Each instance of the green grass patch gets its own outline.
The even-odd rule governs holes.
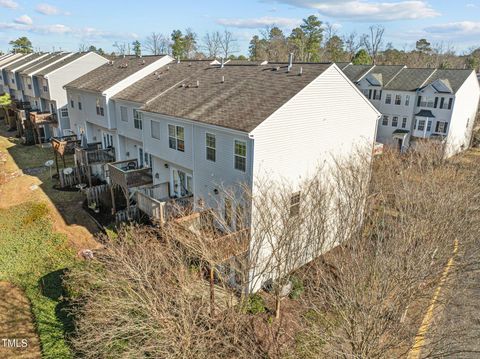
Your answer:
[[[23,289],[30,302],[42,348],[43,358],[73,358],[72,353],[65,339],[65,334],[71,330],[71,322],[62,309],[66,304],[63,300],[62,276],[64,269],[69,267],[75,262],[75,255],[68,247],[64,235],[53,232],[48,210],[44,204],[34,203],[28,203],[0,211],[0,280],[8,281]]]

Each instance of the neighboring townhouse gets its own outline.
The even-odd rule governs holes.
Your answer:
[[[168,65],[127,87],[111,98],[116,112],[116,132],[112,135],[117,147],[117,162],[107,164],[110,184],[121,188],[127,198],[127,205],[134,201],[140,210],[159,221],[165,220],[172,205],[189,206],[198,211],[210,208],[223,217],[232,229],[241,230],[235,219],[251,215],[241,194],[245,185],[255,196],[256,184],[262,178],[289,182],[295,187],[310,174],[333,158],[347,158],[362,147],[371,155],[375,140],[377,124],[380,114],[335,64],[238,64],[212,65],[204,61],[188,61]],[[242,222],[251,223],[249,230],[253,239],[255,226],[251,217]],[[224,193],[231,188],[238,196],[235,201]],[[98,129],[88,124],[87,131],[92,136]],[[254,290],[267,278],[259,278]]]
[[[8,82],[6,85],[4,78],[5,80],[4,68],[8,66],[9,65],[20,62],[25,56],[31,56],[31,54],[25,55],[18,53],[17,54],[13,54],[10,56],[5,57],[5,58],[0,60],[0,93],[9,92],[8,86]]]
[[[48,53],[35,53],[28,55],[24,56],[20,61],[13,63],[9,64],[3,68],[3,82],[4,90],[8,89],[8,91],[13,99],[23,101],[23,95],[21,83],[19,83],[19,79],[18,72],[19,72],[28,67],[47,59],[52,55]]]
[[[88,143],[101,143],[102,148],[119,148],[117,133],[117,126],[118,120],[116,115],[115,104],[112,97],[124,89],[171,62],[173,59],[168,56],[162,55],[160,56],[148,56],[142,57],[128,56],[111,61],[69,83],[65,87],[69,104],[70,121],[72,130],[78,135],[85,135]]]
[[[457,69],[408,68],[404,66],[374,66],[352,65],[343,65],[343,71],[362,91],[365,95],[383,115],[377,134],[377,141],[397,148],[404,151],[424,139],[434,139],[445,144],[446,155],[450,156],[469,147],[480,96],[480,87],[474,71]]]
[[[85,53],[74,53],[62,54],[51,59],[51,62],[40,64],[21,73],[22,78],[28,83],[31,83],[31,89],[27,87],[25,94],[36,103],[39,111],[31,113],[30,117],[36,124],[42,138],[47,139],[53,136],[60,137],[66,135],[71,134],[72,130],[70,122],[69,109],[70,104],[64,86],[74,80],[85,75],[107,63],[108,59],[94,52],[89,52]]]

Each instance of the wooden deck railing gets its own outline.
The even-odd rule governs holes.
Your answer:
[[[54,124],[58,123],[57,115],[49,112],[37,112],[33,111],[31,112],[30,113],[30,120],[35,124],[43,124],[47,123]]]
[[[108,168],[112,184],[116,184],[120,186],[125,189],[134,187],[138,187],[148,185],[153,183],[153,177],[151,168],[138,168],[138,161],[135,159],[131,160],[119,161],[118,162],[108,163]]]
[[[89,148],[85,149],[78,147],[75,150],[77,161],[83,165],[89,165],[101,163],[109,163],[115,161],[115,152],[114,148],[104,149]]]

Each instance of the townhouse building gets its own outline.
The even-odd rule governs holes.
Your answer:
[[[56,52],[54,53],[34,53],[25,55],[13,54],[7,58],[4,63],[0,58],[1,82],[3,91],[8,92],[16,104],[17,127],[21,136],[25,126],[34,126],[36,142],[44,142],[53,137],[63,136],[69,134],[70,128],[66,93],[64,85],[106,63],[107,59],[93,52],[79,53]],[[28,125],[24,122],[29,120]]]
[[[115,74],[123,69],[119,66],[105,65],[103,71],[116,78],[116,83],[103,84],[104,80],[90,74],[67,85],[68,97],[92,95],[83,99],[83,110],[71,107],[71,119],[78,131],[86,133],[87,142],[101,141],[104,147],[115,146],[115,161],[106,165],[110,185],[120,187],[124,193],[127,201],[155,220],[165,220],[170,205],[189,205],[196,211],[212,209],[226,220],[232,230],[240,230],[237,219],[245,216],[251,238],[255,237],[252,211],[246,211],[250,204],[243,203],[240,188],[248,188],[255,196],[256,184],[262,177],[291,183],[295,187],[319,166],[333,158],[348,157],[360,147],[366,148],[370,155],[375,141],[377,124],[380,114],[335,64],[306,64],[230,63],[222,64],[199,61],[174,62],[170,59],[160,67],[132,81],[114,94],[106,86],[120,88],[119,83],[128,77]],[[235,200],[226,195],[226,189],[233,189]],[[131,59],[129,67],[134,67],[140,59]],[[255,281],[258,285],[268,278]],[[104,91],[110,92],[102,97]]]
[[[480,87],[474,71],[457,69],[408,68],[404,66],[369,66],[346,64],[342,64],[342,68],[346,75],[361,89],[364,94],[383,115],[377,131],[377,141],[398,148],[401,152],[425,139],[435,140],[444,143],[447,157],[453,155],[469,147],[480,98]]]

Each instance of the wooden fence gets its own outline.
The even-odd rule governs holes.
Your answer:
[[[102,185],[85,188],[85,192],[87,200],[87,205],[90,206],[94,203],[98,205],[102,205],[105,207],[112,208],[110,187],[107,183]]]
[[[140,212],[137,206],[130,206],[129,209],[125,209],[117,212],[115,214],[115,219],[116,225],[120,225],[121,223],[138,220],[140,219]]]
[[[71,174],[65,174],[63,170],[59,170],[59,177],[60,187],[63,188],[69,187],[73,187],[78,184],[83,183],[88,183],[88,178],[89,170],[87,166],[81,166],[79,167],[73,167],[72,170],[73,170]]]

